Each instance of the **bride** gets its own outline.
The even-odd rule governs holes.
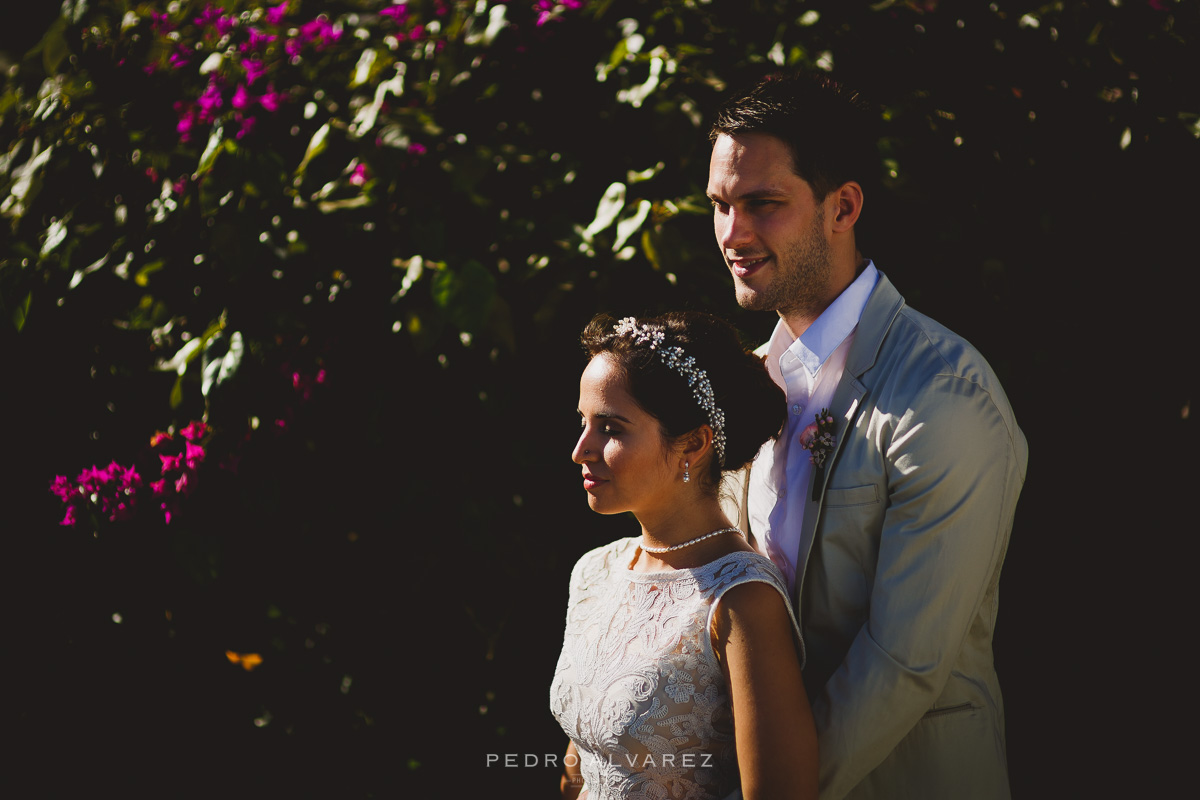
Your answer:
[[[741,469],[784,424],[785,399],[757,358],[743,350],[732,326],[710,315],[683,311],[640,320],[596,317],[581,338],[590,360],[579,382],[582,432],[571,457],[580,466],[590,508],[602,515],[631,511],[641,526],[640,537],[621,539],[584,555],[572,571],[564,644],[551,689],[551,709],[570,739],[561,786],[564,798],[815,798],[817,794],[817,739],[800,672],[804,649],[781,575],[769,559],[757,552],[723,513],[718,498],[722,471]]]

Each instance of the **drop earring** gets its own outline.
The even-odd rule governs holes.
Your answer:
[[[682,481],[686,483],[690,481],[690,474],[689,470],[690,462],[685,461],[685,468]]]

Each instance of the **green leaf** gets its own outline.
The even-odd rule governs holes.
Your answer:
[[[137,285],[144,287],[149,284],[149,276],[156,272],[160,271],[165,265],[165,260],[157,260],[142,266],[135,275],[134,280]]]
[[[24,325],[27,320],[32,299],[32,291],[26,295],[24,299],[18,303],[12,314],[12,320],[17,332],[21,331]]]
[[[233,376],[240,365],[244,351],[244,344],[242,334],[235,330],[228,339],[220,331],[210,339],[204,353],[202,372],[201,394],[207,398],[213,386],[219,386]]]
[[[596,215],[593,220],[583,232],[584,240],[590,242],[595,234],[609,227],[617,218],[625,204],[626,186],[620,182],[614,182],[607,188],[598,205]]]
[[[218,125],[213,128],[205,148],[202,154],[196,172],[192,175],[194,181],[211,169],[220,151],[223,138],[223,130],[222,126]]]
[[[431,282],[431,291],[434,302],[460,330],[471,333],[478,332],[484,325],[496,295],[495,277],[477,261],[469,260],[457,269],[447,267],[436,272]]]
[[[304,156],[300,164],[295,170],[295,174],[299,176],[303,175],[310,161],[326,149],[327,145],[327,138],[331,127],[327,121],[321,128],[316,131],[309,143]]]
[[[51,25],[37,47],[41,49],[43,67],[47,75],[53,75],[61,63],[70,53],[65,36],[66,22],[65,18],[60,17]]]
[[[183,403],[183,376],[181,373],[177,378],[170,394],[169,403],[172,410],[177,408]]]

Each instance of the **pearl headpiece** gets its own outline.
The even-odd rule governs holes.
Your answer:
[[[663,346],[666,334],[661,330],[655,330],[646,325],[639,325],[634,317],[625,317],[612,327],[618,336],[632,336],[636,344],[649,344],[649,349],[658,353],[664,364],[685,377],[699,406],[706,412],[713,431],[713,442],[717,455],[719,466],[724,467],[726,439],[724,429],[725,420],[723,411],[716,406],[714,392],[705,370],[697,368],[694,357],[686,355],[680,346]]]

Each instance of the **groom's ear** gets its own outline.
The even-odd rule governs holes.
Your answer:
[[[827,198],[827,202],[832,201],[829,215],[832,229],[834,233],[844,232],[852,229],[861,213],[863,205],[863,190],[857,182],[850,181],[833,190]]]

